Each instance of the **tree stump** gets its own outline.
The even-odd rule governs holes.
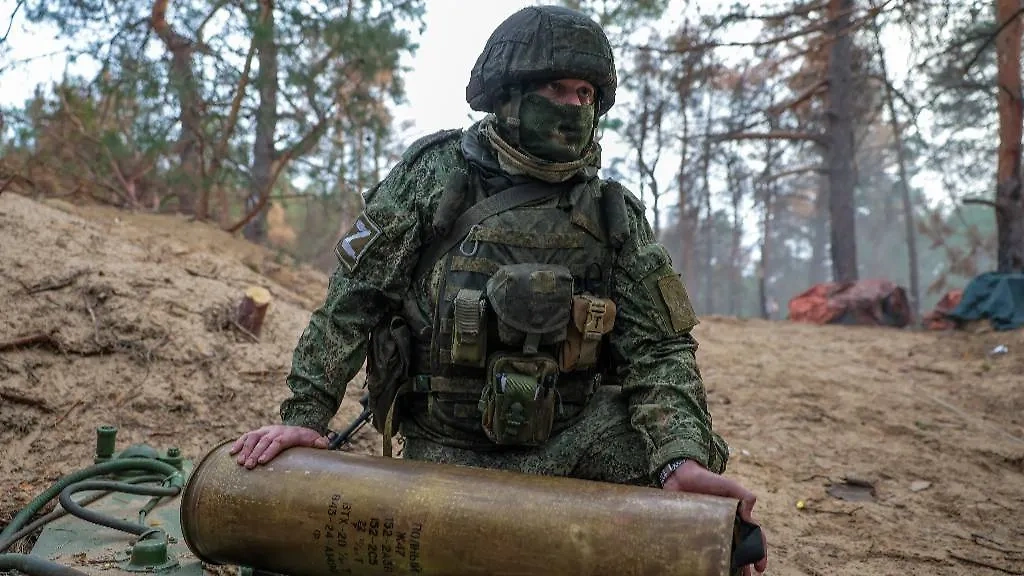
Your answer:
[[[246,289],[242,300],[239,304],[235,320],[236,327],[248,335],[255,339],[259,338],[266,312],[271,301],[271,293],[263,287],[254,286]]]

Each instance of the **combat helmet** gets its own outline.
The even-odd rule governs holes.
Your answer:
[[[532,6],[520,10],[504,20],[492,33],[473,67],[466,91],[467,101],[473,110],[493,113],[503,94],[510,89],[516,90],[525,83],[563,77],[583,79],[591,83],[597,91],[597,115],[603,115],[614,105],[617,82],[617,77],[611,45],[600,25],[581,12],[560,6]]]

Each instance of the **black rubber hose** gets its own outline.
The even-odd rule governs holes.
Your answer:
[[[107,490],[139,495],[160,496],[175,496],[180,493],[181,488],[177,486],[152,486],[136,485],[118,481],[102,480],[86,480],[69,485],[60,492],[59,499],[61,506],[71,514],[84,520],[107,527],[136,535],[141,535],[152,530],[149,526],[126,521],[104,514],[84,508],[72,499],[71,495],[77,492],[88,490]]]
[[[17,542],[41,527],[66,515],[67,511],[62,508],[56,508],[47,514],[26,525],[17,532],[11,535],[9,540],[5,543],[0,543],[0,553],[6,552]],[[148,482],[158,482],[163,480],[164,476],[151,475],[131,478],[123,481],[132,484],[138,484]],[[85,506],[94,502],[111,493],[108,491],[104,491],[83,498],[76,503],[81,506]]]
[[[16,570],[22,573],[32,576],[89,576],[87,573],[55,563],[41,557],[24,554],[10,553],[0,555],[0,571]]]

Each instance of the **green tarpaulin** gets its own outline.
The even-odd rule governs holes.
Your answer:
[[[959,304],[948,316],[957,321],[968,321],[988,319],[996,330],[1010,330],[1024,326],[1024,273],[1002,274],[991,272],[976,276],[968,285]]]

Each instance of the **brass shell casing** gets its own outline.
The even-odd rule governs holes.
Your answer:
[[[551,575],[620,575],[729,576],[738,502],[731,499],[573,479],[387,458],[310,448],[287,449],[270,462],[250,471],[237,464],[227,441],[208,453],[192,472],[181,496],[181,523],[185,542],[193,554],[206,563],[247,566],[260,570],[296,576],[423,574],[456,576]]]

